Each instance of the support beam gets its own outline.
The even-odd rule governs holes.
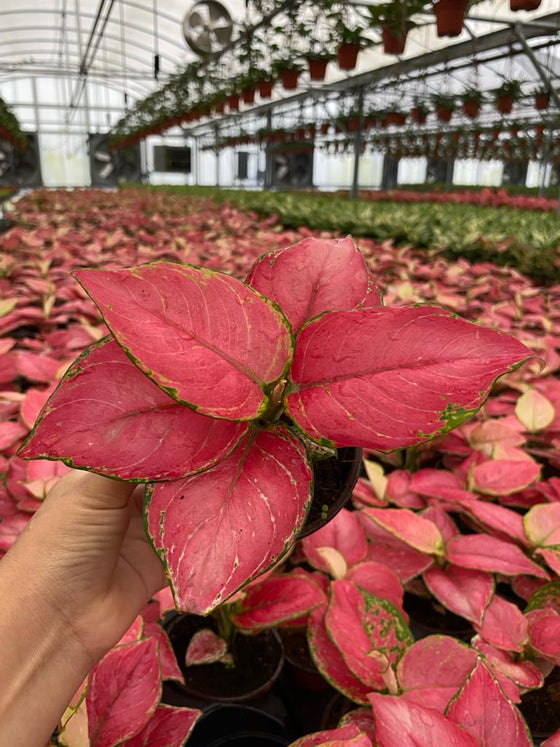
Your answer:
[[[359,168],[361,156],[362,144],[363,116],[363,101],[364,97],[363,92],[363,88],[360,88],[358,94],[358,126],[355,133],[354,146],[353,180],[350,193],[350,197],[353,201],[358,197],[359,185]]]
[[[550,94],[557,106],[560,107],[560,93],[552,86],[550,78],[547,72],[539,62],[528,44],[521,24],[516,23],[514,28],[516,36],[522,47],[525,53],[533,65],[536,72],[545,86],[550,90]]]

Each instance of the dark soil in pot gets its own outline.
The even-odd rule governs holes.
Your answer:
[[[315,692],[323,692],[329,689],[329,685],[319,672],[315,665],[310,653],[305,628],[280,628],[278,632],[282,641],[288,677],[293,683],[304,691]]]
[[[298,538],[301,538],[313,533],[330,521],[350,499],[362,465],[362,450],[358,448],[344,447],[337,450],[337,457],[318,460],[314,460],[313,465],[315,480],[313,500],[307,520]]]
[[[336,693],[329,701],[323,713],[321,721],[321,730],[335,729],[344,715],[359,707],[358,705],[340,693]]]
[[[189,695],[214,701],[238,702],[258,698],[270,689],[280,674],[283,663],[283,653],[280,639],[274,631],[265,631],[257,635],[237,634],[234,639],[231,652],[236,663],[232,666],[227,666],[219,662],[195,666],[186,667],[184,663],[187,647],[194,633],[203,628],[211,628],[216,630],[214,619],[193,615],[178,615],[167,624],[166,628],[178,662],[185,679],[185,686],[176,685]]]
[[[416,640],[435,634],[446,634],[465,641],[470,641],[475,632],[471,625],[465,619],[450,612],[432,598],[426,598],[405,592],[403,605],[410,618],[409,626]]]
[[[560,727],[560,667],[555,667],[545,681],[543,688],[525,693],[522,697],[520,709],[527,722],[530,731],[537,745],[552,735]]]

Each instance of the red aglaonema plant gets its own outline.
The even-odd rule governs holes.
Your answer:
[[[78,270],[76,277],[97,305],[111,334],[89,347],[71,366],[45,406],[20,456],[63,460],[70,465],[120,479],[147,483],[145,509],[147,532],[164,563],[178,609],[206,614],[279,560],[291,548],[304,523],[313,492],[312,454],[319,448],[359,446],[374,450],[394,450],[426,441],[455,427],[479,409],[496,378],[534,356],[531,351],[511,336],[467,322],[436,306],[384,308],[363,256],[349,238],[331,241],[306,239],[281,251],[266,253],[255,262],[245,283],[221,272],[188,264],[159,261],[128,269]]]

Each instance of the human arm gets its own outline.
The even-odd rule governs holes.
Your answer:
[[[3,604],[0,619],[0,747],[17,744],[44,747],[68,703],[90,669],[120,638],[145,604],[165,583],[162,565],[145,537],[138,494],[131,485],[84,472],[73,472],[59,481],[13,547],[0,562],[0,598]]]

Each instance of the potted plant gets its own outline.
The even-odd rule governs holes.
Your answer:
[[[426,121],[430,110],[429,109],[424,102],[416,98],[411,109],[411,118],[414,123],[419,124],[424,124]]]
[[[435,109],[438,119],[443,122],[449,122],[456,108],[456,103],[455,96],[447,93],[437,93],[430,96]]]
[[[358,57],[360,50],[370,43],[363,34],[363,28],[359,26],[348,25],[343,19],[339,18],[335,25],[333,33],[332,41],[336,48],[336,57],[339,68],[345,71],[353,70],[356,66]]]
[[[516,11],[522,11],[520,10],[530,11],[535,10],[539,8],[541,4],[541,0],[510,0],[510,9],[515,12]]]
[[[514,103],[521,97],[521,85],[519,81],[515,79],[510,80],[506,80],[501,86],[494,90],[494,99],[496,107],[500,113],[505,114],[511,113]]]
[[[303,68],[302,64],[292,58],[286,57],[272,61],[272,70],[274,75],[278,76],[284,89],[289,91],[297,89],[299,78]]]
[[[550,100],[550,87],[542,85],[535,92],[535,106],[537,110],[544,110],[548,109],[549,104]]]
[[[363,259],[350,239],[331,241],[307,239],[279,254],[269,253],[256,261],[245,283],[222,273],[186,264],[155,262],[130,270],[80,270],[77,277],[97,303],[111,334],[87,349],[69,369],[19,453],[26,458],[55,458],[117,478],[147,483],[145,510],[147,531],[166,568],[178,609],[204,615],[227,600],[251,579],[263,573],[290,549],[304,524],[312,498],[313,456],[334,456],[334,449],[351,443],[375,449],[396,448],[438,435],[481,404],[486,391],[499,373],[524,361],[532,353],[515,339],[457,319],[435,307],[384,309]],[[385,374],[391,354],[400,370],[413,354],[415,376],[432,376],[437,369],[445,382],[449,356],[461,356],[461,371],[467,370],[472,355],[478,375],[445,384],[448,394],[427,398],[425,387],[416,386],[414,377],[395,380],[400,402],[408,424],[403,432],[399,417],[373,434],[368,423],[380,406],[376,376],[391,386]],[[344,341],[345,356],[330,352],[336,336]],[[417,346],[427,334],[431,343],[428,358]],[[139,432],[150,434],[150,448],[130,435]],[[349,419],[336,417],[338,396]],[[207,387],[209,373],[225,385]],[[148,318],[159,330],[146,338]],[[448,349],[459,334],[462,345]],[[119,399],[118,423],[112,403]],[[178,355],[190,364],[177,367]],[[99,391],[105,392],[103,408],[99,401]],[[303,285],[294,293],[296,277]],[[310,271],[301,273],[302,261]]]
[[[478,115],[480,111],[480,108],[484,100],[484,96],[482,92],[476,88],[470,86],[461,96],[463,113],[471,119],[475,119]]]
[[[398,55],[404,53],[408,31],[416,25],[410,20],[412,15],[421,11],[424,4],[422,0],[393,0],[379,5],[369,6],[370,26],[381,29],[384,48],[385,53]]]
[[[437,33],[438,37],[457,37],[462,31],[464,22],[464,18],[469,0],[439,0],[433,4],[433,9],[435,16]]]

